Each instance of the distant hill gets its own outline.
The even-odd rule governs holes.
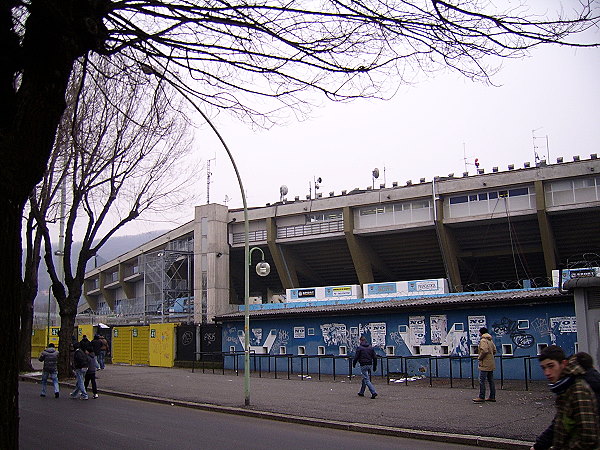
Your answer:
[[[160,230],[133,235],[114,237],[109,240],[100,250],[96,258],[92,258],[87,264],[86,271],[93,269],[96,263],[100,265],[134,249],[143,244],[169,231],[170,230]],[[50,280],[45,263],[42,259],[39,272],[39,283],[38,294],[35,301],[34,306],[35,311],[47,311],[48,299],[48,293],[50,284]],[[81,243],[74,243],[73,248],[73,260],[78,255],[81,247]],[[51,311],[55,310],[51,305]]]

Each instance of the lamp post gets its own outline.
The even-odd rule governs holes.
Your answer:
[[[248,210],[245,192],[240,174],[235,161],[230,150],[225,141],[217,129],[207,116],[186,93],[176,84],[164,75],[151,66],[146,64],[140,64],[141,71],[148,75],[153,75],[171,85],[179,94],[183,96],[208,124],[218,138],[225,150],[230,160],[236,175],[240,189],[243,204],[244,220],[244,256],[245,254],[244,275],[245,284],[244,293],[244,333],[245,337],[244,342],[244,383],[245,403],[246,407],[250,405],[250,388],[249,383],[250,371],[249,318],[249,271],[250,261],[249,238],[249,231]]]

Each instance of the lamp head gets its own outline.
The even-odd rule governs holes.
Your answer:
[[[270,265],[265,261],[260,261],[256,266],[256,272],[259,276],[264,277],[270,274]]]

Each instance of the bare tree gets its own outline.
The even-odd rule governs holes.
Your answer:
[[[191,148],[185,134],[187,120],[169,99],[170,93],[162,87],[153,91],[147,79],[139,74],[133,76],[107,60],[96,60],[77,67],[72,80],[72,99],[63,118],[45,178],[29,201],[44,242],[44,258],[52,283],[52,290],[60,308],[61,326],[59,334],[59,377],[70,377],[69,350],[87,263],[118,229],[147,212],[156,209],[163,211],[181,206],[186,199],[182,194],[184,186],[190,182],[194,172],[186,159]],[[64,220],[64,248],[58,249],[60,257],[56,259],[47,221],[53,222]],[[78,235],[82,236],[80,254],[74,254],[73,245]],[[23,298],[24,303],[31,304],[34,298]],[[58,199],[58,190],[67,198]],[[66,189],[60,191],[64,182]]]
[[[6,319],[1,344],[8,356],[0,368],[0,416],[6,418],[0,426],[0,446],[13,449],[18,445],[17,340],[19,325],[19,294],[22,288],[21,257],[21,217],[27,198],[44,175],[60,120],[65,108],[65,94],[74,62],[91,52],[106,55],[128,54],[131,66],[146,63],[169,76],[205,107],[223,108],[262,125],[268,125],[280,106],[295,107],[304,114],[304,91],[315,91],[337,100],[386,94],[385,87],[412,80],[413,74],[448,67],[471,78],[486,80],[494,71],[496,57],[517,57],[535,45],[550,43],[581,46],[592,45],[578,39],[579,33],[598,23],[593,1],[584,1],[564,13],[535,16],[522,4],[502,11],[486,0],[410,0],[406,1],[336,0],[317,2],[235,2],[184,0],[1,0],[0,7],[0,153],[3,158],[0,177],[0,255],[0,282]]]

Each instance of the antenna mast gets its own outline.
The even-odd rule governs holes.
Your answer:
[[[210,192],[211,176],[212,174],[210,169],[211,161],[215,160],[215,158],[213,158],[207,160],[207,164],[206,168],[207,172],[207,188],[206,190],[207,194],[206,203],[209,204],[210,202]]]

